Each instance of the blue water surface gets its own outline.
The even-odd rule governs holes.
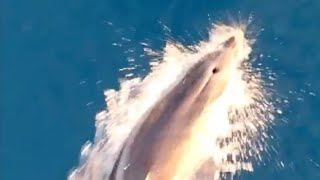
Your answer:
[[[55,180],[66,179],[69,170],[77,164],[81,147],[86,141],[94,138],[94,115],[105,107],[103,90],[107,88],[118,88],[118,78],[122,75],[117,69],[128,66],[127,57],[139,57],[142,51],[138,42],[147,41],[156,49],[163,49],[165,37],[161,23],[171,29],[171,36],[187,45],[205,38],[209,22],[227,21],[231,18],[247,20],[251,16],[254,20],[250,26],[253,32],[259,32],[254,51],[255,56],[264,55],[259,61],[279,75],[274,85],[275,90],[284,98],[289,99],[290,105],[280,104],[283,114],[277,117],[278,122],[274,129],[277,138],[271,141],[278,152],[271,161],[267,161],[265,165],[256,166],[254,173],[242,173],[234,179],[249,179],[316,180],[320,179],[320,37],[320,0],[263,0],[259,1],[245,0],[119,0],[50,0],[5,0],[1,2],[0,73],[0,180]],[[276,162],[282,160],[285,167],[279,168]],[[147,65],[147,59],[138,58],[143,65]],[[130,55],[123,52],[129,48],[134,50]],[[114,43],[122,43],[122,47],[111,45]],[[131,41],[121,40],[122,36],[131,39]]]

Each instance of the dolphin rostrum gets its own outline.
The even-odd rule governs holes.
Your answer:
[[[192,156],[199,151],[192,150],[197,148],[197,141],[194,137],[198,133],[193,129],[202,122],[199,117],[209,103],[216,101],[222,94],[225,90],[232,75],[231,71],[235,68],[234,57],[236,50],[236,38],[233,36],[222,43],[221,49],[206,55],[194,65],[190,69],[185,75],[183,79],[179,82],[162,98],[154,105],[141,124],[132,131],[125,143],[109,178],[111,180],[177,180],[188,179],[194,175],[196,171],[192,165],[199,162]],[[204,167],[212,169],[212,174],[215,170],[214,164]]]

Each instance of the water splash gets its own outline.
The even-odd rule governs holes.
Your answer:
[[[93,143],[89,142],[82,147],[80,158],[80,165],[69,174],[69,180],[78,179],[108,179],[121,148],[134,126],[142,121],[153,105],[169,91],[200,58],[204,55],[220,48],[219,45],[231,36],[237,37],[237,54],[235,58],[240,65],[231,79],[228,87],[218,101],[207,107],[201,118],[205,120],[207,124],[201,131],[210,132],[210,136],[203,137],[210,152],[210,157],[218,169],[216,173],[216,179],[224,177],[227,172],[233,174],[241,170],[253,171],[252,160],[263,161],[261,152],[267,152],[270,148],[267,143],[269,126],[273,124],[275,108],[268,84],[264,83],[260,69],[254,69],[249,60],[249,56],[254,39],[249,40],[245,38],[246,25],[241,24],[230,26],[219,24],[213,24],[209,40],[187,48],[176,42],[168,41],[162,53],[145,47],[145,53],[156,58],[150,61],[151,73],[144,78],[132,78],[132,74],[126,79],[121,80],[120,91],[110,90],[105,91],[106,101],[108,109],[96,114],[96,135]]]

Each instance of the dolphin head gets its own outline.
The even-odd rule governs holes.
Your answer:
[[[206,55],[189,70],[186,75],[184,80],[185,88],[187,88],[190,93],[187,93],[191,96],[193,96],[198,103],[205,105],[214,101],[221,96],[229,82],[232,72],[236,69],[235,54],[237,49],[236,38],[232,36],[222,43],[219,50],[213,52]]]

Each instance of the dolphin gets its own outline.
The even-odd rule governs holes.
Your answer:
[[[205,175],[194,168],[196,163],[201,162],[192,156],[199,152],[192,149],[197,149],[198,140],[194,137],[198,135],[195,127],[200,126],[203,121],[199,117],[204,111],[207,105],[216,101],[224,92],[235,68],[234,55],[236,52],[236,38],[232,36],[222,43],[219,50],[209,53],[204,56],[188,70],[184,77],[162,98],[153,106],[140,125],[133,130],[124,144],[111,173],[108,180],[177,180],[193,178],[194,179],[202,179],[203,176],[209,176],[213,177],[213,173],[217,170],[213,162],[205,158],[199,166],[211,175]]]

